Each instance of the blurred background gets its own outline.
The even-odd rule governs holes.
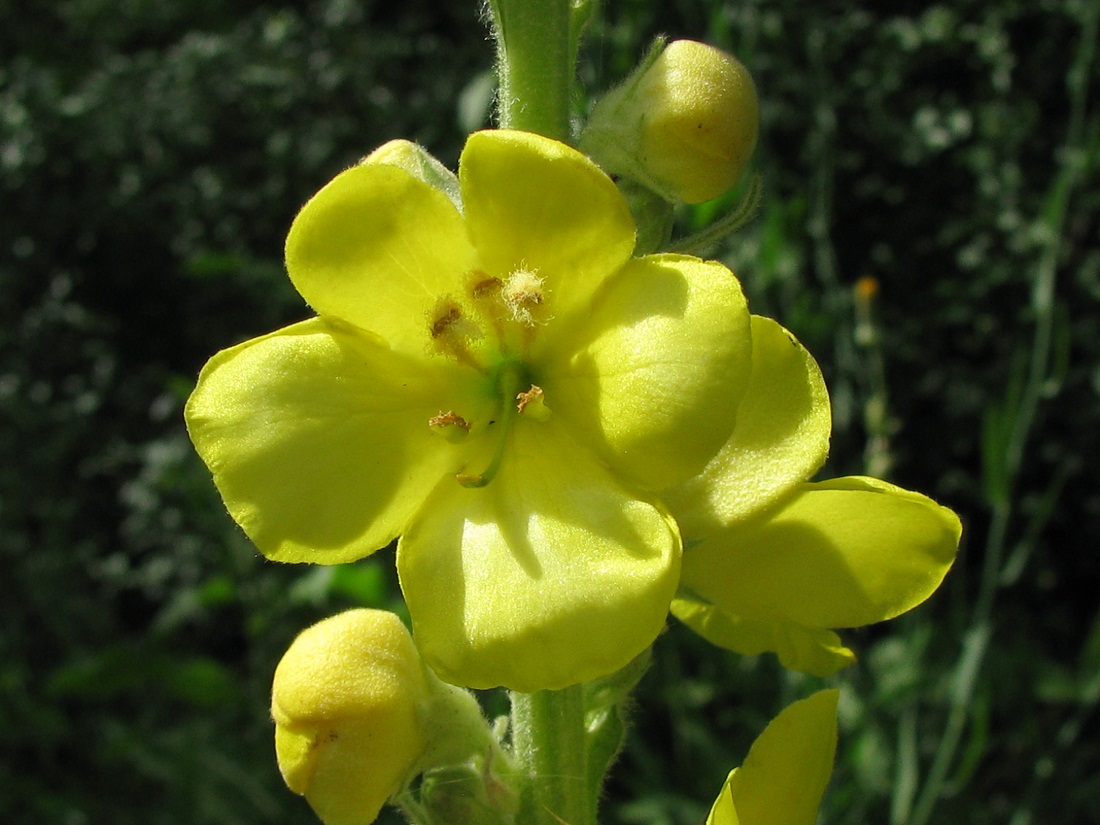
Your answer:
[[[298,207],[331,176],[389,138],[413,138],[453,167],[466,132],[489,123],[491,50],[476,2],[84,0],[29,4],[0,1],[0,558],[0,818],[9,823],[145,825],[315,823],[307,804],[284,789],[273,760],[267,698],[273,666],[293,636],[314,620],[354,604],[399,608],[391,550],[351,566],[312,568],[265,563],[228,518],[182,427],[181,407],[203,362],[215,351],[309,314],[281,270],[282,239]],[[591,93],[622,79],[653,35],[700,38],[735,52],[754,74],[762,99],[763,208],[750,226],[717,251],[741,276],[756,312],[777,317],[820,359],[834,400],[835,434],[827,475],[869,472],[931,495],[960,512],[967,529],[958,563],[938,595],[902,620],[845,635],[861,662],[830,681],[843,687],[839,762],[823,811],[824,823],[1100,823],[1100,252],[1100,78],[1096,5],[1088,0],[961,0],[952,3],[762,0],[607,0],[584,51],[580,77]],[[822,681],[782,672],[772,658],[726,655],[670,625],[638,694],[634,730],[607,796],[605,822],[695,825],[767,719]],[[684,232],[730,205],[704,204],[685,217]]]

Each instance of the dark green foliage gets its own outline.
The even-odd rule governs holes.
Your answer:
[[[281,242],[297,207],[335,172],[393,136],[416,139],[453,166],[466,129],[479,126],[491,52],[474,3],[327,0],[298,4],[78,0],[0,6],[0,553],[7,579],[0,611],[0,818],[9,823],[313,823],[308,807],[283,788],[272,759],[266,701],[272,667],[296,631],[347,604],[395,605],[392,557],[321,570],[264,564],[228,519],[182,428],[181,408],[199,367],[214,351],[307,315],[281,270]],[[837,416],[830,474],[873,471],[953,505],[966,521],[966,543],[957,568],[931,604],[888,626],[848,634],[862,659],[843,681],[841,754],[825,821],[918,823],[924,789],[954,701],[960,736],[930,822],[1100,822],[1100,751],[1095,707],[1100,695],[1100,317],[1099,56],[1081,57],[1090,3],[1067,0],[894,4],[608,0],[583,50],[582,77],[592,92],[623,77],[654,34],[704,39],[737,52],[761,89],[763,128],[758,164],[767,186],[761,215],[726,251],[759,312],[777,316],[805,341],[826,369]],[[767,661],[723,656],[675,626],[659,641],[634,712],[635,730],[608,793],[607,822],[698,823],[723,778],[775,710],[814,687]],[[866,275],[879,285],[871,310],[861,316],[854,287]],[[685,231],[715,208],[705,204],[683,219]]]
[[[232,823],[314,820],[306,805],[284,790],[274,765],[266,707],[273,665],[297,630],[342,604],[389,604],[395,596],[390,565],[378,561],[334,571],[264,565],[227,517],[183,430],[180,409],[200,366],[216,350],[308,314],[283,274],[280,252],[286,228],[299,205],[332,174],[392,136],[414,136],[453,161],[463,138],[450,103],[469,79],[490,63],[475,9],[440,15],[431,4],[314,3],[304,7],[199,2],[181,4],[80,2],[0,10],[0,188],[5,205],[0,220],[0,510],[0,552],[7,581],[0,619],[0,814],[5,822]]]

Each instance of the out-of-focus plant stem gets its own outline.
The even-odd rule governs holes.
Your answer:
[[[1060,168],[1049,189],[1037,224],[1039,252],[1031,301],[1035,324],[1022,385],[1006,399],[1005,439],[995,457],[987,450],[987,463],[994,458],[999,465],[984,468],[997,479],[986,487],[993,515],[986,542],[979,592],[957,665],[947,720],[930,768],[910,813],[895,820],[910,825],[926,825],[945,790],[970,714],[970,705],[992,633],[992,615],[995,598],[1004,578],[1004,555],[1012,522],[1017,514],[1013,494],[1041,402],[1051,394],[1050,377],[1056,314],[1055,300],[1056,276],[1070,201],[1089,166],[1096,164],[1097,138],[1096,120],[1090,135],[1086,118],[1090,82],[1096,51],[1100,6],[1086,3],[1082,8],[1081,31],[1075,58],[1067,77],[1071,114],[1066,138],[1058,159]]]

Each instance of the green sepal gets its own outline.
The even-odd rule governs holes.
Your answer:
[[[460,213],[463,211],[458,177],[423,147],[408,140],[397,139],[388,142],[360,160],[360,164],[382,163],[400,168],[419,180],[444,193]]]
[[[629,178],[619,178],[616,184],[626,201],[637,228],[636,244],[634,252],[635,256],[644,256],[655,252],[668,246],[671,235],[675,208],[673,203],[655,191]]]
[[[507,777],[501,777],[494,773],[492,756],[476,757],[467,763],[438,768],[424,773],[419,788],[419,802],[405,807],[411,819],[419,825],[510,825],[515,822],[515,815],[518,810],[518,794]]]
[[[590,799],[594,803],[599,800],[606,776],[620,753],[625,740],[627,729],[628,701],[635,687],[648,668],[651,658],[651,649],[647,649],[622,669],[610,675],[584,685],[586,756],[586,769]],[[595,812],[592,821],[596,821]]]

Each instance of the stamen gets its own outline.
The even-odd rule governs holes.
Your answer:
[[[461,319],[461,315],[457,306],[451,306],[445,310],[443,314],[435,318],[431,325],[430,333],[432,338],[436,339],[442,336]]]
[[[470,287],[471,296],[476,300],[479,300],[499,294],[502,284],[501,279],[494,277],[486,277],[484,272],[478,272],[478,276],[484,276]]]
[[[451,338],[475,340],[481,338],[481,332],[476,323],[467,318],[461,306],[454,300],[447,295],[438,300],[435,307],[430,315],[429,331],[432,339]]]
[[[490,276],[484,270],[474,269],[468,275],[468,289],[475,309],[492,330],[498,341],[503,341],[505,334],[503,323],[508,312],[504,304],[502,293],[502,282],[500,278]]]
[[[534,326],[535,320],[532,311],[535,307],[542,305],[544,299],[542,289],[543,279],[534,272],[526,269],[518,269],[509,276],[502,287],[502,297],[512,316],[513,320],[520,322],[527,326]]]
[[[484,367],[470,350],[469,342],[479,340],[482,336],[480,328],[464,314],[463,308],[450,297],[444,296],[438,300],[435,307],[429,316],[429,333],[434,349],[478,370],[484,372]]]
[[[439,413],[430,419],[428,423],[433,432],[440,435],[452,444],[464,440],[469,433],[470,425],[468,421],[453,411]]]
[[[517,412],[535,421],[543,422],[549,419],[551,412],[550,408],[545,404],[545,395],[541,388],[532,384],[529,390],[517,394]]]

